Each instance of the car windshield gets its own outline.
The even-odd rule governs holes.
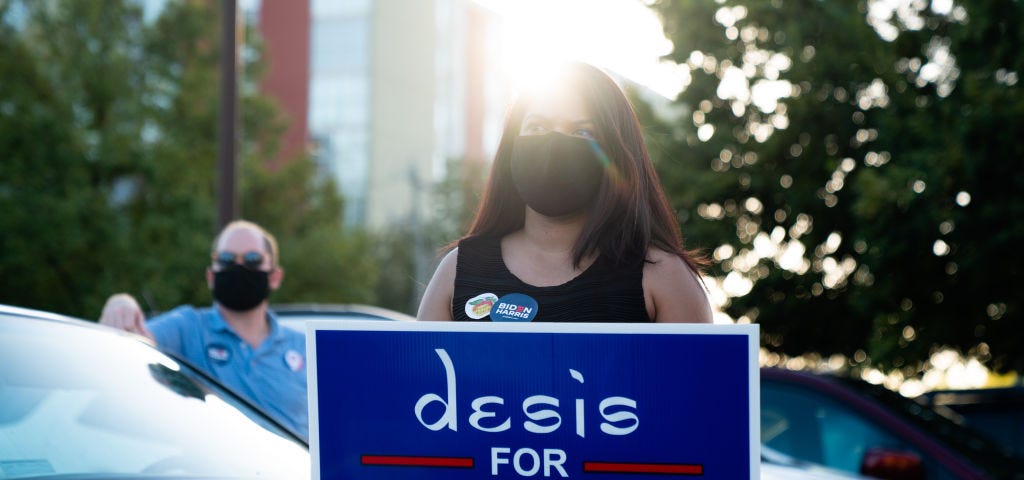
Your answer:
[[[0,479],[72,475],[79,476],[195,476],[283,478],[307,479],[311,476],[308,447],[282,431],[272,432],[273,424],[254,411],[243,412],[247,407],[198,375],[192,369],[163,354],[137,338],[100,327],[0,314]],[[252,420],[263,418],[262,425]]]

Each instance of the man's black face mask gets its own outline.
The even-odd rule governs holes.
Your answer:
[[[253,269],[237,264],[232,264],[219,271],[214,272],[213,288],[212,293],[214,300],[227,309],[235,311],[247,311],[252,309],[268,298],[270,292],[269,283],[269,272]]]

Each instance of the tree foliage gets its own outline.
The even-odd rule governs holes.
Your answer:
[[[1024,102],[1017,84],[1024,62],[1022,24],[1024,5],[1013,0],[938,2],[832,2],[812,0],[662,0],[652,3],[675,47],[669,58],[687,67],[690,83],[674,102],[675,117],[644,115],[657,165],[692,245],[706,248],[715,258],[713,273],[731,294],[724,310],[735,318],[761,324],[763,347],[785,354],[842,354],[855,362],[917,373],[937,348],[949,347],[977,357],[998,371],[1024,371],[1024,338],[1020,297],[1024,227],[1016,221],[1024,207],[1024,150],[1022,146]]]
[[[164,310],[180,303],[206,304],[211,300],[203,277],[215,228],[215,162],[217,147],[219,24],[218,2],[169,1],[153,19],[134,1],[88,2],[66,0],[49,2],[0,0],[0,209],[0,302],[95,319],[107,295],[119,291],[134,293],[148,310]],[[274,301],[318,300],[372,302],[373,264],[367,257],[368,239],[342,229],[341,200],[333,184],[319,178],[311,158],[301,156],[279,170],[267,170],[283,127],[274,105],[257,91],[256,84],[261,68],[258,40],[250,28],[240,91],[241,133],[241,215],[263,224],[278,237],[287,276]]]
[[[417,207],[417,211],[408,222],[396,225],[377,234],[374,255],[377,259],[378,271],[376,290],[378,305],[415,315],[424,290],[434,270],[448,250],[447,246],[461,237],[467,231],[481,196],[487,173],[485,164],[454,159],[449,159],[445,176],[436,184],[425,186],[426,208]]]

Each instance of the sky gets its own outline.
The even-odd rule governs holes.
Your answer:
[[[640,0],[476,0],[477,3],[493,11],[502,17],[505,37],[503,44],[506,73],[515,81],[517,77],[528,76],[546,63],[561,60],[580,60],[614,72],[670,98],[675,96],[681,89],[689,70],[671,62],[661,61],[661,57],[671,52],[673,44],[665,38],[658,16]]]

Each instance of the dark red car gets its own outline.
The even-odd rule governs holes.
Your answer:
[[[856,472],[883,479],[930,480],[963,479],[1024,479],[1024,462],[1010,455],[986,437],[927,406],[881,387],[863,381],[835,376],[770,368],[761,369],[761,442],[768,447],[799,459],[850,472]]]
[[[917,400],[937,408],[949,408],[964,418],[967,425],[987,435],[1006,450],[1024,459],[1024,386],[1010,386],[1012,387],[948,390],[939,390],[931,391],[921,396]]]

